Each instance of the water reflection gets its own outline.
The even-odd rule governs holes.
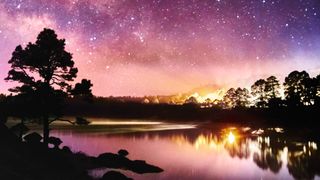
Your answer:
[[[295,147],[291,147],[292,149],[294,148],[294,150],[289,151],[288,156],[288,162],[287,166],[289,171],[295,178],[300,179],[313,179],[315,175],[319,175],[320,171],[319,160],[320,155],[318,149],[317,151],[316,145],[314,142],[310,143],[309,141],[308,145],[306,145]]]
[[[106,129],[102,132],[79,133],[73,130],[71,131],[61,130],[52,132],[56,135],[59,136],[73,149],[85,152],[89,154],[94,155],[107,151],[115,152],[119,149],[124,148],[129,150],[131,157],[140,159],[144,159],[165,169],[164,173],[144,176],[132,174],[126,174],[136,179],[149,179],[153,178],[160,179],[229,179],[310,179],[319,178],[320,170],[320,154],[317,148],[317,134],[304,139],[299,134],[291,133],[291,130],[285,130],[279,127],[271,128],[260,128],[238,127],[223,128],[219,127],[184,129],[168,130],[162,131],[120,133],[110,134]],[[156,128],[154,123],[151,127]]]

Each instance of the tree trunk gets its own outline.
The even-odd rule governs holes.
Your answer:
[[[45,82],[45,90],[43,95],[44,97],[43,101],[45,108],[45,110],[43,120],[43,142],[45,146],[48,146],[49,134],[49,115],[48,115],[50,111],[49,106],[50,100],[50,79],[46,79]]]
[[[49,134],[49,130],[50,132],[49,127],[49,121],[47,116],[46,115],[43,119],[43,143],[47,146],[48,146]]]

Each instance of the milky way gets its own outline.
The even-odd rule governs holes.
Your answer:
[[[35,41],[37,35],[43,28],[48,27],[54,29],[60,37],[67,39],[67,48],[73,55],[76,65],[79,69],[79,78],[88,78],[92,80],[94,85],[94,94],[103,96],[116,95],[129,95],[138,96],[154,94],[169,94],[188,91],[196,87],[211,84],[223,87],[240,86],[248,86],[253,83],[255,79],[275,75],[281,79],[292,70],[307,70],[311,75],[320,74],[320,0],[186,0],[14,0],[0,0],[0,79],[4,79],[9,69],[7,62],[10,58],[12,52],[17,45]],[[0,93],[5,92],[13,84],[0,81]]]

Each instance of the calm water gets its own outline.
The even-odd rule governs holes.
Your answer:
[[[59,137],[64,141],[64,145],[70,146],[73,151],[81,151],[87,154],[96,156],[104,152],[112,152],[116,153],[119,149],[127,149],[130,153],[128,157],[131,159],[141,159],[165,169],[163,173],[138,175],[129,171],[120,171],[128,176],[137,179],[250,179],[320,179],[318,176],[320,171],[320,154],[317,145],[318,145],[317,134],[314,132],[302,132],[305,130],[289,130],[278,127],[258,128],[246,127],[242,127],[224,124],[191,124],[182,124],[158,122],[141,122],[132,120],[116,122],[106,119],[88,119],[94,122],[88,126],[71,126],[58,124],[54,125],[54,129],[51,134]],[[97,170],[90,172],[94,176],[100,176],[107,170]]]

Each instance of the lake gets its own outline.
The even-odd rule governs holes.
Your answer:
[[[129,150],[129,159],[140,159],[164,169],[164,173],[154,174],[145,174],[141,175],[128,171],[120,171],[127,176],[136,179],[199,179],[203,180],[208,179],[319,179],[320,167],[320,154],[317,148],[319,139],[317,133],[310,130],[285,129],[280,127],[244,127],[230,124],[214,123],[170,123],[159,121],[120,120],[100,119],[88,119],[93,122],[87,126],[73,126],[59,123],[52,126],[53,128],[51,135],[59,137],[64,141],[63,145],[67,145],[75,152],[81,151],[87,154],[96,156],[105,152],[112,152],[116,153],[120,149],[124,149]],[[101,169],[90,172],[94,177],[102,176],[106,169]]]

